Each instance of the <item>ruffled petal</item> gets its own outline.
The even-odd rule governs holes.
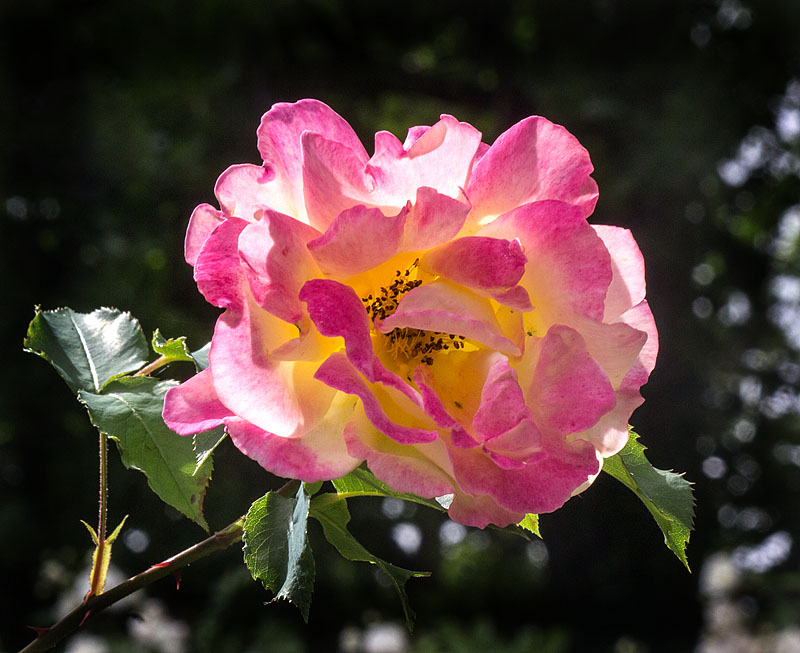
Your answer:
[[[231,411],[220,402],[214,389],[210,368],[206,369],[192,377],[180,385],[169,389],[165,396],[163,412],[163,418],[168,427],[181,435],[191,435],[211,429],[223,424],[225,419],[232,416]]]
[[[409,444],[431,442],[437,439],[438,435],[435,430],[421,428],[399,424],[391,420],[385,411],[383,406],[376,396],[377,386],[370,387],[346,357],[339,352],[328,357],[319,367],[315,375],[316,378],[332,388],[360,398],[366,415],[372,424],[383,433],[395,441],[402,444]],[[390,402],[390,397],[386,396],[383,401]]]
[[[370,160],[367,169],[374,179],[381,196],[382,203],[401,206],[408,200],[413,199],[420,187],[430,187],[452,198],[460,198],[469,177],[474,157],[481,141],[481,133],[469,124],[460,122],[448,115],[442,115],[441,120],[429,129],[415,131],[409,147],[398,147],[400,142],[381,133],[376,138],[375,154]]]
[[[268,208],[292,215],[296,215],[296,208],[289,188],[276,176],[274,171],[265,167],[248,164],[240,164],[229,167],[218,179],[215,186],[215,194],[226,217],[239,217],[250,221],[257,220],[261,210]]]
[[[184,245],[185,261],[194,267],[197,258],[206,240],[224,218],[220,211],[208,204],[201,204],[195,208],[190,218],[185,238]]]
[[[625,311],[638,304],[644,299],[646,290],[644,260],[640,250],[629,230],[617,227],[604,225],[593,225],[595,230],[603,241],[611,256],[613,277],[607,293],[604,320],[611,323],[620,317]]]
[[[325,414],[335,393],[329,388],[313,378],[317,363],[287,361],[274,358],[272,352],[297,335],[296,327],[263,310],[248,295],[241,310],[228,310],[217,321],[209,356],[216,391],[220,401],[236,415],[268,432],[287,437],[300,435]]]
[[[559,200],[579,206],[583,217],[590,215],[597,200],[597,185],[590,176],[593,170],[589,155],[574,136],[564,128],[541,117],[531,117],[517,123],[501,135],[475,165],[466,188],[467,195],[473,206],[472,220],[501,215],[520,205],[543,200]]]
[[[307,222],[303,189],[303,161],[302,136],[304,132],[318,134],[351,150],[366,161],[368,157],[359,139],[348,123],[329,107],[323,103],[316,100],[307,99],[294,103],[277,103],[263,116],[257,132],[259,152],[270,170],[274,172],[286,193],[291,198],[292,210],[283,211]]]
[[[507,290],[515,286],[524,273],[527,260],[518,241],[474,236],[456,239],[429,251],[422,257],[421,264],[423,268],[433,273],[470,288],[488,291],[496,291]]]
[[[542,201],[525,205],[501,216],[480,231],[478,235],[511,240],[518,238],[528,261],[520,284],[527,290],[538,313],[548,317],[551,323],[559,323],[573,311],[601,322],[605,311],[605,298],[612,279],[611,257],[602,240],[585,220],[579,207],[556,201]]]
[[[358,410],[345,428],[345,438],[348,450],[352,456],[365,459],[372,473],[398,492],[415,494],[424,498],[431,498],[444,495],[453,491],[452,477],[446,470],[450,469],[450,462],[443,442],[439,440],[409,446],[400,444],[385,435],[369,421],[363,411]]]
[[[232,218],[220,222],[216,228],[206,239],[196,259],[194,269],[194,278],[200,291],[209,303],[219,307],[241,309],[243,300],[242,287],[245,279],[238,252],[238,242],[240,234],[249,225],[247,221],[237,218]]]
[[[295,478],[305,482],[323,481],[344,476],[357,467],[363,461],[350,455],[346,447],[343,435],[343,427],[353,410],[355,401],[345,395],[341,395],[341,399],[333,402],[327,414],[300,437],[295,438],[279,437],[238,418],[227,419],[227,429],[235,446],[270,472],[282,477]]]
[[[299,323],[305,314],[305,308],[297,296],[305,281],[319,275],[319,270],[307,249],[307,243],[320,234],[315,229],[288,216],[270,210],[264,212],[260,221],[248,225],[242,232],[238,241],[238,251],[255,301],[264,309],[290,323]]]
[[[339,214],[323,235],[308,243],[308,249],[324,273],[344,278],[360,273],[377,266],[392,257],[398,252],[403,234],[406,210],[393,217],[386,217],[379,209],[356,206]]]
[[[370,175],[365,172],[366,158],[363,149],[356,151],[344,143],[330,139],[314,132],[307,132],[302,136],[303,159],[303,184],[304,200],[309,222],[323,232],[341,212],[358,204],[374,206],[377,198],[373,198],[371,193],[374,188],[374,183]],[[388,213],[394,213],[406,203],[402,202],[397,205],[397,209],[389,209]]]
[[[559,325],[551,328],[539,344],[540,350],[531,386],[526,394],[535,422],[542,429],[562,435],[581,432],[593,426],[605,414],[612,410],[616,403],[616,395],[606,375],[587,350],[583,338],[574,329]]]
[[[471,527],[484,528],[491,523],[501,527],[519,523],[524,517],[526,513],[517,511],[512,511],[502,508],[493,497],[485,495],[469,495],[462,492],[457,492],[448,510],[448,515],[452,520]]]
[[[519,347],[503,334],[488,299],[475,295],[464,288],[443,280],[438,280],[429,284],[425,284],[410,291],[403,296],[396,311],[383,321],[375,320],[375,326],[379,332],[387,334],[396,328],[410,328],[459,335],[482,343],[491,348],[516,357],[521,353]]]
[[[469,205],[463,200],[455,199],[440,193],[429,187],[419,187],[416,192],[416,197],[405,220],[402,247],[403,251],[411,251],[432,248],[447,242],[456,236],[461,229],[470,209]]]
[[[502,526],[517,522],[527,513],[548,513],[560,508],[571,496],[574,489],[596,474],[600,466],[593,447],[589,443],[580,441],[573,444],[568,456],[551,455],[539,458],[518,469],[505,469],[498,466],[492,458],[479,450],[450,449],[457,482],[464,494],[457,493],[450,508],[452,518],[473,525],[479,525],[485,519],[483,526],[490,522]],[[512,514],[507,522],[495,521],[497,510],[488,499],[483,497],[490,497],[502,510]],[[481,508],[489,514],[480,514]]]

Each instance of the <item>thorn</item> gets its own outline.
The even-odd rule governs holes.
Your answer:
[[[177,569],[173,574],[176,580],[176,590],[179,590],[180,588],[181,577],[182,573],[182,569]]]
[[[168,566],[170,563],[171,565],[171,560],[167,560],[162,562],[151,565],[151,568],[156,568]]]
[[[93,612],[94,611],[90,609],[88,610],[87,610],[82,619],[78,627],[82,627],[87,620]]]
[[[37,636],[37,639],[52,629],[49,627],[39,627],[28,625],[26,627],[31,630],[35,632]]]

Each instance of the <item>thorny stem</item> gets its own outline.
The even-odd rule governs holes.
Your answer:
[[[108,545],[106,538],[107,504],[107,435],[101,431],[99,442],[99,512],[96,548],[90,581],[90,587],[88,597],[102,592],[105,575],[102,562],[105,554],[104,548]]]
[[[245,517],[241,517],[226,527],[207,538],[161,563],[157,564],[101,594],[89,597],[51,627],[45,630],[32,642],[20,651],[20,653],[36,653],[49,650],[80,627],[89,616],[97,613],[136,591],[178,571],[213,552],[226,549],[243,537]],[[287,497],[295,495],[301,482],[291,479],[275,492]]]

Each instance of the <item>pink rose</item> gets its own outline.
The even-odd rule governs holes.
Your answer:
[[[221,175],[214,190],[221,207],[197,206],[188,226],[185,253],[200,291],[210,303],[224,309],[213,334],[209,368],[167,393],[163,419],[178,433],[188,435],[224,424],[236,446],[275,475],[313,481],[341,477],[366,460],[372,472],[395,490],[430,497],[452,494],[451,518],[478,527],[516,523],[527,513],[551,512],[595,480],[604,459],[625,446],[630,415],[643,401],[639,391],[654,367],[658,336],[645,296],[643,258],[629,230],[587,223],[598,196],[588,153],[568,131],[538,116],[516,123],[489,147],[476,129],[445,114],[433,127],[411,127],[404,144],[387,131],[375,134],[375,154],[370,158],[350,126],[325,104],[312,100],[275,105],[263,118],[257,134],[263,165],[235,164]]]

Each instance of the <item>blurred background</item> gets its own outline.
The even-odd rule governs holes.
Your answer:
[[[209,340],[217,313],[197,293],[181,251],[185,225],[195,204],[212,201],[217,174],[234,162],[259,162],[254,129],[271,103],[315,96],[351,122],[370,150],[374,132],[386,128],[403,139],[408,126],[434,123],[444,111],[479,127],[487,142],[525,115],[540,114],[568,127],[591,153],[601,197],[591,221],[632,228],[647,262],[648,296],[660,330],[661,356],[633,422],[655,466],[679,470],[696,483],[697,523],[688,551],[692,575],[666,549],[656,525],[634,496],[608,476],[541,523],[543,542],[462,528],[429,511],[377,500],[352,501],[353,530],[377,556],[434,575],[407,585],[418,623],[413,636],[403,630],[400,603],[370,566],[343,562],[311,527],[318,577],[308,626],[290,604],[262,605],[270,597],[247,573],[237,546],[185,569],[179,590],[167,579],[91,622],[59,651],[251,651],[610,651],[622,653],[669,651],[800,651],[800,59],[800,3],[783,0],[634,0],[385,2],[381,0],[201,0],[169,2],[6,0],[0,5],[0,362],[0,651],[15,651],[33,638],[26,625],[44,626],[82,597],[91,544],[80,519],[96,521],[97,437],[82,408],[47,363],[22,352],[22,340],[35,304],[86,311],[108,304],[133,312],[149,335],[158,326],[167,336],[187,335],[193,349]],[[109,522],[131,515],[114,552],[112,575],[125,578],[203,538],[203,531],[160,503],[137,472],[126,471],[111,451]],[[279,483],[225,442],[216,456],[214,477],[204,505],[211,528],[222,528]]]

